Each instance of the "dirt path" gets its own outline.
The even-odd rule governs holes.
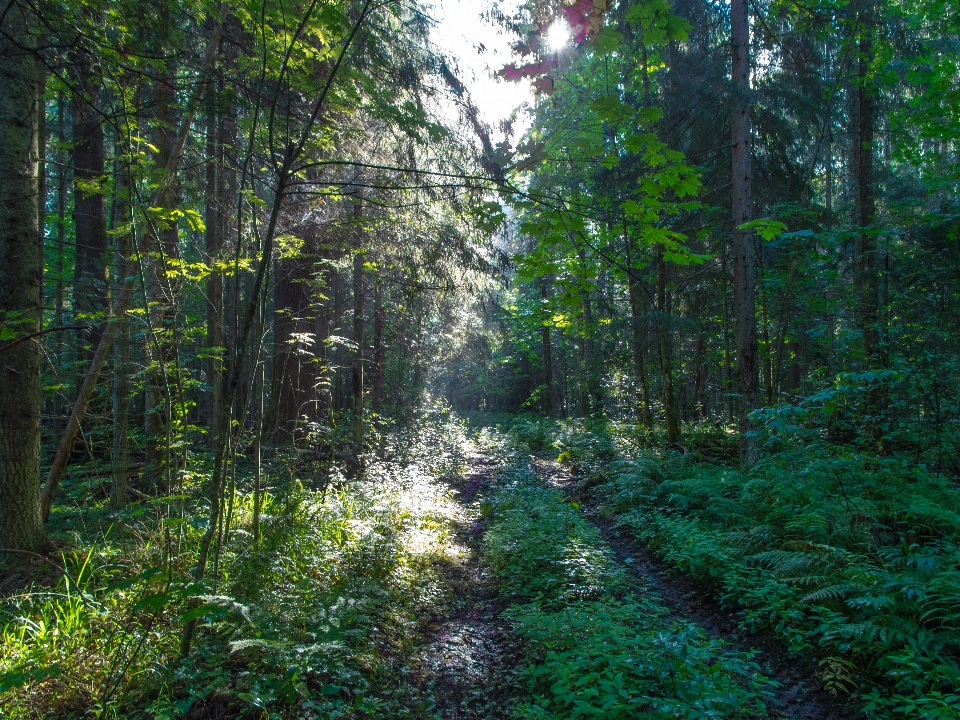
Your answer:
[[[471,460],[471,469],[465,480],[452,486],[461,510],[448,540],[447,556],[451,561],[442,568],[451,599],[447,615],[438,619],[428,635],[427,642],[411,663],[410,680],[435,702],[433,710],[446,720],[494,720],[507,717],[511,670],[515,665],[508,626],[499,616],[504,606],[499,600],[495,580],[479,561],[479,546],[486,528],[480,509],[480,495],[492,480],[493,465],[484,456],[473,456]]]
[[[821,687],[816,666],[812,661],[788,657],[781,643],[769,635],[743,632],[738,626],[735,616],[709,595],[690,577],[674,572],[643,545],[598,515],[598,509],[589,492],[585,492],[569,469],[552,460],[539,458],[532,461],[534,469],[546,483],[562,490],[567,496],[580,501],[585,518],[594,524],[641,590],[656,592],[662,603],[675,617],[694,621],[714,637],[722,638],[736,649],[759,651],[755,659],[766,676],[778,683],[767,706],[771,717],[794,718],[805,720],[847,720],[862,716],[854,704],[832,696]]]

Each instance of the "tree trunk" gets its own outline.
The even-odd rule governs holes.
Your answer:
[[[126,312],[118,313],[115,309],[117,327],[113,357],[113,433],[111,453],[112,477],[110,503],[112,508],[118,509],[126,506],[128,501],[129,426],[131,387],[129,372],[130,366],[130,320]],[[114,229],[123,228],[115,236],[115,246],[114,259],[117,289],[121,288],[134,269],[132,261],[132,238],[127,225],[131,219],[129,169],[125,163],[120,163],[116,181],[118,201],[114,223]]]
[[[146,486],[157,491],[167,491],[164,480],[169,451],[168,434],[173,418],[173,396],[169,375],[176,347],[172,341],[174,318],[174,284],[167,276],[167,262],[177,257],[179,242],[177,221],[171,220],[151,229],[146,235],[145,269],[150,333],[146,345],[148,366],[145,381],[145,461],[144,478]],[[170,70],[156,81],[155,86],[158,106],[155,144],[157,148],[157,165],[166,169],[176,144],[171,128],[175,126],[175,110],[177,102],[174,73]],[[172,178],[167,178],[157,206],[171,210],[177,204]]]
[[[633,354],[635,374],[641,389],[642,419],[648,430],[652,435],[654,429],[653,418],[650,406],[649,385],[646,370],[644,347],[644,314],[642,310],[638,282],[632,262],[632,245],[631,240],[627,234],[625,225],[624,231],[626,262],[628,277],[628,294],[631,313],[631,341]]]
[[[38,212],[39,171],[38,122],[45,77],[39,58],[29,48],[36,43],[35,18],[20,5],[13,5],[3,15],[0,37],[0,322],[3,328],[21,335],[39,332],[42,315],[43,246],[39,241]],[[34,549],[44,540],[38,492],[40,481],[41,357],[39,342],[27,340],[3,351],[0,364],[0,546],[12,549]]]
[[[371,372],[371,408],[374,413],[380,413],[382,405],[383,367],[384,348],[383,343],[383,327],[384,315],[382,291],[382,282],[378,275],[375,283],[374,294],[373,341],[373,350]]]
[[[73,148],[72,153],[74,206],[73,217],[75,229],[76,253],[73,308],[75,319],[97,326],[95,330],[81,332],[80,358],[83,362],[80,367],[89,362],[103,332],[102,321],[108,310],[109,279],[107,257],[109,248],[106,221],[104,191],[96,187],[105,180],[105,149],[104,132],[98,111],[92,104],[98,93],[90,82],[93,76],[89,60],[84,52],[73,53],[74,80],[77,84],[73,98]]]
[[[207,362],[207,384],[209,388],[207,395],[208,445],[215,449],[218,441],[215,431],[217,424],[215,420],[221,411],[223,376],[223,277],[217,265],[222,247],[224,226],[221,210],[224,192],[223,171],[222,125],[217,108],[215,91],[210,87],[207,108],[207,148],[205,226],[205,249],[210,273],[206,283],[206,344],[209,355]]]
[[[879,315],[879,279],[876,255],[876,241],[870,230],[876,215],[876,201],[874,187],[874,110],[873,91],[868,75],[872,54],[873,16],[870,9],[865,2],[858,12],[860,30],[856,88],[852,88],[851,129],[851,145],[854,194],[852,225],[858,230],[854,242],[854,281],[856,293],[856,321],[862,333],[865,365],[872,368],[882,367],[878,327]],[[869,431],[878,441],[882,433],[879,423],[882,401],[882,391],[875,382],[867,394],[866,418]]]
[[[748,415],[759,404],[757,334],[755,311],[756,295],[756,252],[753,232],[739,228],[751,220],[751,189],[752,161],[751,152],[749,29],[748,6],[747,0],[732,0],[731,9],[732,49],[732,72],[734,87],[732,118],[732,195],[734,274],[734,308],[737,354],[737,375],[740,398],[739,419],[741,464],[746,467],[752,466],[758,458],[757,440],[750,436],[752,425]]]
[[[314,277],[317,241],[314,229],[308,227],[300,253],[296,257],[279,258],[276,263],[276,277],[274,287],[274,303],[273,394],[276,416],[274,439],[279,443],[293,443],[302,437],[302,419],[305,414],[314,417],[316,405],[315,393],[317,364],[309,361],[322,341],[312,336],[315,324],[311,294],[311,282]]]
[[[668,303],[668,295],[666,291],[667,277],[667,270],[662,246],[658,246],[657,255],[658,276],[657,295],[658,312],[657,317],[657,329],[663,388],[663,401],[668,443],[673,444],[679,443],[681,438],[679,422],[677,414],[673,383],[672,364],[673,360],[670,321],[670,311]]]
[[[354,459],[357,475],[362,474],[363,433],[363,364],[364,342],[364,302],[363,269],[365,257],[362,247],[362,232],[359,225],[362,214],[362,201],[357,199],[354,206],[354,217],[356,225],[356,247],[353,259],[353,339],[356,345],[352,375],[353,426],[352,431]]]
[[[55,281],[54,327],[64,327],[65,284],[64,279],[64,247],[66,224],[66,200],[68,169],[66,154],[61,151],[58,155],[59,167],[57,173],[58,182],[57,189],[57,215]],[[58,134],[60,142],[65,144],[67,140],[65,131],[63,94],[59,94],[57,99],[58,117]],[[57,331],[55,338],[54,354],[59,367],[66,367],[63,337],[63,333]],[[58,419],[62,416],[64,391],[60,389],[54,394],[53,415]]]

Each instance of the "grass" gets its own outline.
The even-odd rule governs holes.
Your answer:
[[[506,613],[525,645],[524,683],[530,699],[513,707],[514,718],[653,718],[762,717],[766,713],[763,700],[766,682],[749,654],[736,652],[694,625],[671,618],[650,589],[632,586],[610,550],[574,505],[566,503],[558,490],[544,487],[526,462],[513,456],[497,474],[498,489],[490,500],[491,523],[484,542],[484,558],[491,564],[506,595],[517,600]]]
[[[307,488],[278,461],[267,475],[260,545],[253,544],[251,478],[239,471],[231,532],[224,537],[215,573],[203,586],[192,583],[190,571],[205,518],[198,485],[187,488],[183,518],[163,515],[167,502],[143,503],[118,514],[101,505],[59,508],[54,538],[81,593],[72,585],[38,580],[3,598],[0,610],[0,716],[17,720],[45,717],[172,718],[186,714],[258,718],[430,717],[430,698],[404,680],[403,667],[422,635],[424,621],[447,602],[438,569],[452,503],[440,478],[464,471],[464,429],[448,412],[434,409],[419,417],[415,426],[386,434],[381,447],[386,460],[372,459],[364,481],[337,481],[326,491]],[[199,623],[192,654],[179,658],[179,637],[185,622],[194,617]]]
[[[803,443],[785,442],[783,434],[749,474],[714,462],[700,462],[696,436],[689,441],[692,452],[683,456],[650,445],[628,426],[613,424],[588,426],[574,423],[558,426],[552,446],[578,467],[585,484],[593,487],[603,509],[674,567],[695,577],[737,615],[743,628],[769,630],[782,641],[787,653],[816,660],[824,687],[837,695],[855,695],[869,718],[960,718],[960,554],[960,494],[953,483],[905,457],[872,455],[854,446],[833,445],[806,437]],[[717,458],[724,439],[711,436],[709,454]]]

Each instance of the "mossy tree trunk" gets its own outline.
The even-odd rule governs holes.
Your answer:
[[[39,123],[45,74],[36,53],[29,49],[36,44],[36,20],[23,5],[13,4],[3,15],[0,37],[0,324],[6,334],[22,337],[41,330],[43,247],[38,223],[39,203]],[[7,347],[0,346],[0,548],[35,549],[43,540],[39,493],[40,481],[41,354],[39,342],[29,340]]]

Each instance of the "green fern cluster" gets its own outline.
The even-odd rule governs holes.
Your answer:
[[[492,522],[484,540],[484,555],[494,570],[506,594],[521,600],[506,612],[524,643],[526,662],[523,674],[530,699],[512,709],[515,718],[643,718],[716,717],[739,718],[764,716],[763,689],[766,683],[748,654],[734,652],[707,636],[703,629],[671,618],[651,589],[631,586],[620,563],[574,504],[566,503],[557,489],[543,487],[525,463],[516,459],[498,474],[500,489],[491,501]]]
[[[893,460],[883,461],[854,454],[841,458],[792,454],[776,455],[748,474],[676,460],[659,465],[653,457],[613,462],[605,469],[609,481],[600,490],[607,508],[671,564],[709,582],[723,600],[740,611],[744,626],[771,628],[784,639],[792,652],[821,655],[824,684],[837,693],[857,692],[863,697],[868,715],[876,717],[960,718],[960,661],[960,495],[945,480]]]

